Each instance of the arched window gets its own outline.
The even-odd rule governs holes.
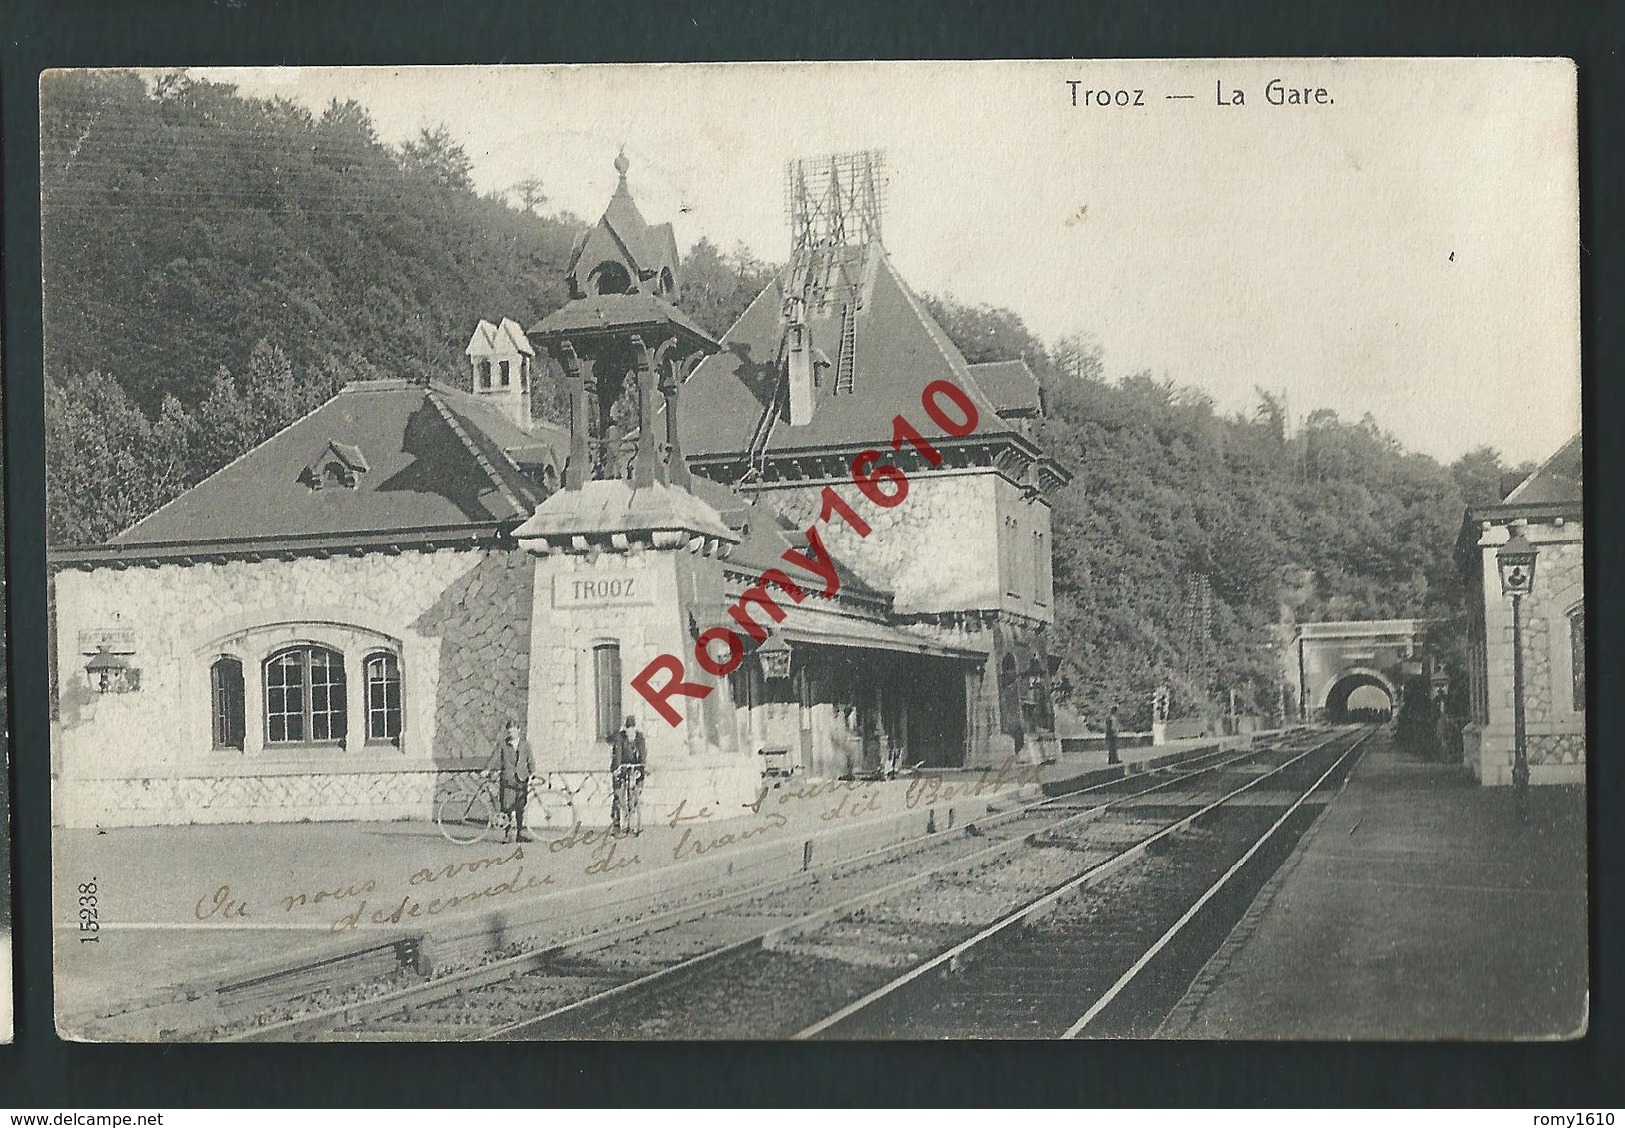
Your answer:
[[[282,650],[268,658],[264,665],[266,740],[268,744],[324,743],[341,741],[347,736],[346,713],[346,689],[343,655],[323,646],[309,645]]]
[[[245,692],[242,664],[238,659],[228,656],[221,656],[212,664],[210,672],[211,689],[213,746],[217,749],[243,750],[245,739]]]
[[[661,270],[659,277],[659,292],[663,295],[670,295],[674,289],[674,277],[669,267]]]
[[[593,272],[592,277],[594,289],[597,294],[614,294],[631,292],[632,286],[631,275],[621,263],[611,260],[601,263]]]
[[[393,653],[379,652],[368,656],[365,663],[367,714],[367,738],[369,742],[399,743],[402,726],[402,700],[399,661]]]

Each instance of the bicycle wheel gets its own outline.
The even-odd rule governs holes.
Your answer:
[[[470,845],[487,837],[497,822],[497,815],[488,798],[480,790],[450,793],[437,803],[435,817],[440,833],[449,841],[458,845]]]
[[[629,780],[627,791],[626,823],[629,830],[634,834],[641,834],[642,825],[641,802],[642,780]]]

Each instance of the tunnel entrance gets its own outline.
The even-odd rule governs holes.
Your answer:
[[[1385,723],[1392,719],[1395,706],[1393,691],[1385,680],[1372,673],[1357,672],[1345,675],[1333,684],[1327,695],[1325,707],[1326,720],[1332,723],[1367,722],[1372,723]]]

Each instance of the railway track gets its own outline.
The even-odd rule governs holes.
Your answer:
[[[819,924],[861,910],[865,904],[923,881],[1025,849],[1027,840],[1070,822],[1091,819],[1114,804],[1153,794],[1225,765],[1254,758],[1274,741],[1303,742],[1309,734],[1298,733],[1274,738],[1244,752],[1217,750],[1169,767],[1108,781],[981,817],[972,825],[943,825],[939,834],[885,846],[870,853],[802,874],[720,894],[631,921],[472,966],[442,972],[427,981],[377,983],[370,993],[352,987],[338,1006],[303,1005],[296,998],[207,1032],[212,1040],[293,1040],[521,1037],[544,1036],[551,1025],[579,1029],[595,1015],[629,1004],[660,986],[687,981],[750,951],[767,949]]]
[[[1200,912],[1249,864],[1266,878],[1265,846],[1291,849],[1280,828],[1311,806],[1311,797],[1347,764],[1367,733],[1344,731],[1306,745],[1295,741],[1220,759],[1138,791],[1105,798],[1071,815],[1014,828],[1003,849],[968,856],[848,901],[766,926],[753,935],[708,948],[553,1009],[535,1005],[522,980],[509,985],[505,1006],[532,1014],[488,1026],[477,1036],[489,1038],[1039,1037],[1140,1032],[1133,1020],[1159,985],[1170,1007],[1188,982],[1168,959],[1184,950],[1175,941],[1198,938],[1197,919],[1212,929],[1220,918]],[[473,996],[464,1001],[465,1013],[491,1013]]]
[[[1150,1035],[1318,813],[1328,785],[1344,778],[1372,729],[1338,738],[1199,808],[1124,854],[1155,855],[1153,895],[1126,906],[1121,897],[1085,895],[1123,870],[1117,859],[1096,865],[1049,893],[999,918],[971,937],[797,1032],[796,1037],[1057,1037]]]
[[[1003,809],[977,801],[977,820],[953,825],[947,809],[938,813],[939,833],[885,845],[860,856],[741,888],[692,896],[686,903],[648,904],[611,927],[560,929],[525,950],[486,954],[425,977],[418,937],[399,937],[348,955],[264,967],[249,976],[221,980],[190,1001],[166,1007],[161,1036],[175,1040],[352,1040],[611,1037],[921,1036],[909,1020],[891,1029],[874,1017],[908,1003],[944,970],[958,971],[994,947],[988,940],[1015,927],[988,927],[1031,907],[1085,872],[1090,887],[1155,850],[1157,843],[1188,834],[1215,797],[1235,806],[1264,795],[1257,784],[1322,753],[1345,735],[1300,731],[1266,738],[1244,751],[1215,750],[1184,762]]]
[[[1058,866],[1070,880],[1079,861],[1131,862],[1157,834],[1190,823],[1192,796],[1248,790],[1281,762],[1296,764],[1325,746],[1325,734],[1297,734],[1241,752],[1215,753],[1165,771],[1120,779],[1020,808],[905,849],[891,848],[807,878],[713,899],[710,903],[453,975],[354,1006],[324,1022],[247,1032],[246,1037],[402,1038],[771,1037],[795,1034],[807,1020],[837,1011],[881,979],[929,960],[1008,908],[1055,889]],[[872,927],[894,904],[911,901],[947,907],[951,918],[907,933]]]

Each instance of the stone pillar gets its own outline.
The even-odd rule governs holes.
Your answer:
[[[588,451],[589,423],[588,417],[589,389],[583,375],[581,361],[571,343],[565,340],[560,342],[557,355],[565,374],[570,401],[570,453],[565,474],[565,489],[580,490],[590,475]]]
[[[664,398],[666,425],[667,456],[666,460],[667,480],[672,484],[686,489],[690,487],[691,477],[680,443],[678,417],[678,399],[684,370],[688,365],[690,360],[674,361],[668,358],[662,363],[659,375],[659,390]],[[669,347],[676,343],[674,339],[662,347],[662,354],[669,354]]]
[[[263,662],[245,649],[241,654],[244,679],[244,756],[263,752],[265,744],[265,725],[264,704],[265,698]]]
[[[351,653],[347,647],[343,656],[344,662],[346,697],[346,721],[347,731],[345,743],[346,754],[352,756],[364,752],[367,744],[365,667],[367,655],[372,652],[365,648]]]
[[[652,354],[641,338],[635,334],[630,340],[638,397],[639,429],[634,467],[633,488],[645,488],[653,485],[657,479],[657,459],[654,429],[654,408],[655,386]],[[665,476],[661,472],[658,476],[663,481]]]
[[[532,743],[550,770],[592,776],[598,801],[578,800],[576,814],[588,825],[605,825],[609,819],[608,786],[609,749],[597,739],[593,647],[612,642],[619,648],[622,673],[622,712],[635,715],[647,739],[649,773],[643,795],[645,825],[652,825],[685,801],[690,812],[708,806],[719,813],[738,814],[754,796],[761,764],[739,747],[735,714],[725,679],[697,670],[692,656],[694,641],[687,628],[689,610],[697,610],[708,627],[719,618],[708,593],[722,584],[720,562],[678,550],[646,550],[632,553],[604,552],[595,555],[554,553],[538,558],[533,588],[528,719]],[[662,653],[680,657],[690,678],[713,688],[704,700],[679,695],[669,700],[684,719],[677,725],[668,724],[630,685],[631,679]],[[576,581],[598,581],[633,580],[632,595],[574,599]]]

